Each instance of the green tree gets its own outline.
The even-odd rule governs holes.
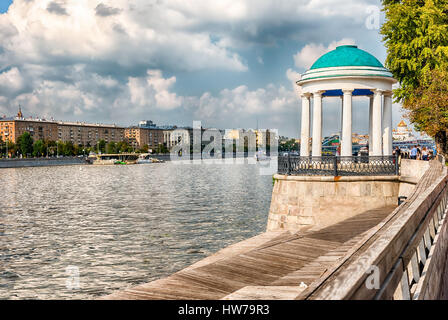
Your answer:
[[[8,151],[8,155],[11,155],[13,157],[17,154],[18,150],[18,145],[12,142],[13,141],[9,141],[7,142],[8,146],[7,151]]]
[[[46,152],[48,156],[52,156],[56,155],[57,151],[57,145],[55,141],[54,141],[49,140],[45,142],[46,144],[47,151]]]
[[[25,132],[17,138],[17,143],[19,147],[19,150],[24,157],[28,157],[27,156],[32,154],[33,150],[33,140],[29,132]]]
[[[285,143],[280,143],[279,146],[279,150],[280,152],[293,151],[298,151],[299,149],[299,145],[296,141],[295,139],[291,139],[284,142]]]
[[[57,141],[56,144],[56,149],[55,147],[56,155],[59,156],[64,154],[64,148],[65,144],[61,141]]]
[[[141,153],[148,153],[149,151],[149,146],[146,144],[140,148],[139,151]]]
[[[395,101],[401,103],[408,112],[408,116],[418,131],[423,131],[435,137],[440,152],[447,154],[447,132],[446,119],[448,112],[446,103],[440,99],[431,103],[432,107],[438,112],[429,112],[428,105],[428,97],[433,96],[435,92],[444,90],[443,82],[438,79],[445,79],[448,68],[448,0],[383,0],[384,10],[386,17],[386,21],[383,25],[381,31],[388,55],[386,61],[386,65],[400,83],[400,87],[394,90]],[[436,83],[442,87],[435,87]],[[422,108],[422,104],[428,106]]]
[[[428,84],[417,88],[414,96],[408,99],[406,103],[408,110],[407,116],[411,121],[416,124],[416,129],[420,131],[424,131],[435,138],[439,152],[447,155],[447,136],[446,131],[448,127],[448,72],[434,71],[431,78],[433,80]]]
[[[86,148],[85,146],[81,144],[77,144],[75,147],[75,154],[78,155],[83,155],[85,154],[87,149]]]
[[[98,141],[96,147],[96,152],[106,153],[106,144],[105,140],[102,140],[102,139]]]
[[[71,156],[75,155],[75,148],[73,142],[70,141],[66,141],[63,147],[63,154],[66,156]]]
[[[107,142],[106,149],[106,153],[110,154],[114,154],[118,152],[117,150],[117,146],[115,142],[109,142],[108,144]]]
[[[44,155],[46,150],[46,147],[43,141],[41,140],[37,140],[33,145],[33,156],[36,157],[40,157]]]
[[[155,151],[156,153],[161,154],[165,154],[169,153],[169,151],[165,144],[160,144],[156,147]]]
[[[117,151],[121,153],[133,152],[133,147],[127,142],[125,141],[121,141],[117,143]]]

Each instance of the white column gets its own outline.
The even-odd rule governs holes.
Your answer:
[[[343,90],[344,95],[343,102],[343,118],[342,137],[341,156],[352,156],[352,94],[353,90]]]
[[[322,153],[322,93],[324,92],[321,91],[313,93],[313,125],[312,148],[312,156],[320,157]]]
[[[392,93],[387,91],[384,95],[383,119],[383,155],[388,156],[392,155]]]
[[[340,130],[339,142],[340,146],[342,144],[343,136],[343,104],[344,98],[342,94],[341,99],[341,113]]]
[[[304,94],[300,97],[302,97],[302,106],[301,129],[301,144],[300,151],[301,149],[300,155],[303,156],[309,156],[310,154],[309,146],[310,128],[310,94]]]
[[[382,156],[382,133],[381,135],[382,128],[382,90],[375,90],[374,93],[373,103],[372,120],[372,156]]]
[[[369,99],[369,142],[368,140],[369,146],[369,156],[373,155],[372,154],[373,146],[373,137],[372,139],[373,133],[373,96],[370,96]]]

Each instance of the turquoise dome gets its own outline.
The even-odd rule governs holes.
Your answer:
[[[367,52],[358,48],[357,46],[353,45],[344,45],[338,47],[334,50],[327,53],[319,58],[312,66],[310,70],[325,68],[338,67],[350,67],[354,66],[373,67],[384,68],[381,62],[378,61],[374,56]]]

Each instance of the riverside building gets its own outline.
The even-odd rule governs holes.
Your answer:
[[[117,142],[125,140],[125,128],[112,124],[99,124],[80,122],[68,122],[34,118],[24,118],[20,108],[17,116],[8,118],[6,117],[0,118],[0,137],[2,141],[8,141],[16,143],[18,137],[24,133],[29,132],[34,141],[43,140],[69,142],[80,145],[89,146],[95,145],[99,140],[103,140],[107,142]]]

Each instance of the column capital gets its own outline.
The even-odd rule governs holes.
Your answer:
[[[371,90],[374,94],[375,95],[381,95],[386,91],[379,89],[374,89],[372,90]]]
[[[392,97],[393,93],[392,91],[384,91],[383,94],[385,97]]]
[[[313,96],[316,97],[320,97],[327,91],[325,90],[321,90],[313,92]]]
[[[309,98],[313,95],[310,93],[303,93],[299,96],[301,96],[301,98]]]
[[[342,89],[343,94],[346,95],[351,95],[353,93],[354,89]]]

